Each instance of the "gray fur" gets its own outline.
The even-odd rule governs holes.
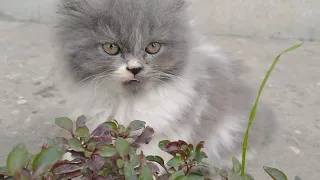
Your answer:
[[[238,74],[241,67],[224,60],[214,54],[196,49],[203,43],[194,34],[194,29],[189,26],[186,3],[182,0],[63,0],[58,12],[63,16],[59,23],[59,39],[66,66],[75,83],[85,82],[89,84],[96,78],[102,75],[104,85],[93,89],[102,92],[99,96],[99,107],[103,109],[100,113],[107,114],[103,117],[115,118],[120,117],[116,114],[122,106],[134,118],[145,120],[149,123],[155,125],[156,132],[167,133],[170,138],[178,138],[189,137],[185,140],[194,143],[205,139],[206,147],[210,160],[214,164],[225,165],[223,160],[230,161],[228,153],[235,155],[239,154],[244,133],[247,125],[247,121],[255,95],[252,90]],[[262,104],[251,132],[250,147],[254,148],[262,144],[273,131],[275,125],[273,113],[266,105]],[[109,77],[122,65],[134,58],[144,67],[137,77],[142,82],[132,87],[121,87],[119,80]],[[109,56],[101,49],[101,45],[108,42],[118,44],[122,50],[119,56]],[[149,55],[143,50],[151,42],[159,42],[163,44],[161,51],[156,55]],[[148,111],[147,114],[163,116],[163,119],[150,116],[151,119],[140,119],[148,116],[137,110],[138,108]],[[128,123],[131,119],[127,119],[121,122]],[[143,109],[149,104],[151,109]],[[178,99],[177,94],[185,99]],[[160,103],[167,102],[167,107]],[[167,116],[162,113],[168,112]],[[111,105],[105,103],[107,100]],[[84,109],[89,106],[84,105]],[[161,124],[171,124],[166,126]]]

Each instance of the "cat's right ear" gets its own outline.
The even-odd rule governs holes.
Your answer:
[[[80,13],[84,11],[89,7],[87,1],[85,0],[60,0],[59,8],[58,12],[61,14],[68,15],[74,15]]]

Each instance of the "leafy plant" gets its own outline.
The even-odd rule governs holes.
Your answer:
[[[19,144],[15,146],[8,156],[6,166],[0,168],[0,179],[11,179],[32,180],[36,179],[47,180],[66,180],[78,177],[87,180],[129,180],[150,180],[154,179],[161,180],[211,180],[209,177],[197,170],[203,168],[214,171],[220,176],[222,180],[253,180],[254,178],[249,174],[245,173],[246,148],[248,144],[249,131],[254,119],[260,96],[265,84],[281,55],[302,46],[299,44],[291,47],[277,56],[267,74],[260,87],[257,98],[251,112],[246,133],[244,138],[243,145],[242,164],[236,158],[232,157],[233,168],[231,172],[227,172],[216,167],[212,167],[204,162],[208,155],[203,150],[206,142],[202,141],[194,145],[181,140],[175,141],[164,140],[158,143],[158,147],[163,151],[171,155],[173,157],[166,163],[162,157],[153,155],[146,156],[142,151],[137,151],[142,144],[148,144],[154,135],[153,128],[146,126],[145,122],[137,120],[133,121],[126,127],[120,124],[115,120],[108,121],[100,125],[91,133],[86,125],[86,116],[80,116],[74,123],[71,119],[64,117],[55,119],[56,125],[66,130],[70,133],[70,138],[61,137],[57,137],[44,144],[38,154],[30,154],[24,144]],[[274,180],[287,180],[286,174],[277,169],[269,167],[264,167],[265,172]],[[66,160],[62,160],[63,154],[70,154],[72,158]],[[165,174],[160,174],[160,168],[163,168]],[[299,176],[294,180],[300,180]]]

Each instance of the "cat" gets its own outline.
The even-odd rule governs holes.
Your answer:
[[[59,16],[57,38],[61,60],[57,62],[63,82],[67,91],[71,110],[78,116],[83,114],[92,119],[90,126],[91,130],[106,120],[116,119],[119,123],[127,125],[133,120],[143,120],[155,130],[155,136],[149,144],[142,147],[145,154],[159,155],[170,158],[158,149],[157,143],[162,140],[184,140],[189,143],[196,143],[202,140],[205,141],[205,150],[208,156],[208,161],[213,165],[224,168],[231,168],[230,154],[240,158],[242,142],[247,125],[248,118],[255,96],[253,89],[241,76],[242,65],[229,60],[219,53],[215,46],[211,45],[199,32],[195,24],[190,17],[188,1],[182,0],[61,0],[59,7]],[[274,112],[268,104],[262,102],[259,106],[256,119],[250,132],[249,145],[249,151],[253,156],[258,148],[267,142],[276,128],[276,117]]]

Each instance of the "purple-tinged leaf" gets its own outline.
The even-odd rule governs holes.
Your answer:
[[[133,147],[140,147],[139,143],[140,144],[149,144],[149,143],[155,134],[155,133],[154,129],[148,126],[147,126],[142,133],[132,144]]]
[[[104,158],[96,154],[94,155],[93,155],[89,162],[88,166],[91,171],[92,169],[92,171],[97,173],[102,170],[103,166],[104,166],[105,162]]]
[[[31,173],[26,169],[22,169],[21,176],[20,175],[20,180],[31,180],[32,178]]]
[[[82,175],[82,171],[80,170],[66,174],[63,174],[59,176],[58,180],[67,180],[79,177]]]
[[[101,136],[99,137],[95,136],[90,139],[97,141],[96,142],[98,143],[96,147],[96,149],[100,149],[101,147],[101,146],[105,145],[109,145],[112,144],[113,140],[111,136]]]
[[[159,166],[154,163],[151,162],[147,162],[147,166],[150,167],[153,173],[160,173],[160,171]]]
[[[100,125],[91,133],[91,137],[94,136],[99,136],[97,137],[101,136],[104,136],[109,135],[110,130],[109,126],[106,125],[106,124],[102,124]]]
[[[93,177],[93,180],[108,180],[108,178],[101,175],[96,175],[98,176]]]
[[[81,117],[80,115],[77,119],[76,124],[76,128],[83,127],[84,127],[87,121],[86,117],[83,115]]]
[[[66,165],[62,165],[54,169],[53,172],[58,175],[67,174],[72,173],[77,171],[82,170],[82,169],[81,165],[71,164],[64,164]]]
[[[27,162],[28,158],[28,152],[27,148],[25,144],[17,144],[13,149],[8,155],[6,167],[7,167],[7,172],[11,175],[15,177],[19,177],[19,175]]]
[[[168,144],[171,142],[168,140],[162,140],[164,141],[160,141],[158,144],[158,147],[163,151],[165,151],[165,148],[167,145]]]

